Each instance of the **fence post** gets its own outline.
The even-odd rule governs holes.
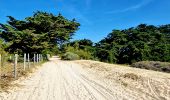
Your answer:
[[[39,53],[38,55],[38,64],[39,62]]]
[[[43,54],[41,54],[42,62],[43,60]]]
[[[40,62],[40,54],[38,54],[38,62]]]
[[[39,55],[40,57],[40,63],[41,61],[41,54]]]
[[[34,54],[34,68],[35,66],[36,54]]]
[[[24,53],[24,72],[26,68],[26,53]]]
[[[28,68],[30,68],[30,56],[28,52]]]
[[[39,57],[41,63],[41,54],[39,54]]]
[[[37,64],[38,62],[38,53],[37,55]]]
[[[18,56],[19,55],[15,54],[14,61],[14,77],[16,80],[17,76],[17,64]]]

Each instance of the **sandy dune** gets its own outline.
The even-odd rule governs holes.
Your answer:
[[[0,100],[166,100],[170,99],[170,75],[162,73],[137,69],[126,67],[122,67],[115,65],[106,64],[93,61],[61,61],[56,58],[52,58],[50,62],[45,63],[42,68],[41,68],[30,77],[18,83],[23,86],[7,93],[0,93]]]

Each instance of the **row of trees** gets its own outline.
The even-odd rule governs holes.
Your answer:
[[[28,17],[23,20],[18,20],[11,16],[8,16],[9,20],[8,19],[7,24],[0,24],[0,38],[3,39],[3,40],[7,46],[3,49],[6,49],[4,50],[10,53],[16,53],[20,54],[25,53],[58,53],[59,47],[64,43],[70,40],[80,25],[79,23],[74,20],[76,19],[70,20],[69,20],[64,17],[60,14],[59,15],[55,15],[51,13],[49,13],[37,11],[37,12],[33,14],[33,16]]]
[[[23,20],[18,20],[11,16],[8,16],[9,19],[6,24],[0,24],[0,53],[6,51],[10,53],[16,53],[20,54],[25,53],[51,53],[56,54],[60,53],[63,54],[67,52],[71,52],[79,55],[81,59],[93,59],[111,63],[128,63],[130,64],[134,62],[147,60],[158,61],[163,61],[170,62],[170,25],[166,25],[158,26],[142,24],[128,29],[122,30],[114,30],[106,37],[97,43],[94,43],[90,40],[86,39],[69,42],[73,35],[78,30],[80,25],[75,19],[69,20],[64,17],[60,14],[56,15],[49,13],[37,11],[33,16],[27,17]]]
[[[165,25],[157,27],[152,25],[141,24],[134,28],[130,28],[126,30],[114,30],[105,38],[98,43],[96,45],[97,49],[97,55],[100,60],[103,61],[118,63],[132,63],[138,61],[143,61],[147,60],[152,61],[170,61],[170,25]]]
[[[104,62],[115,63],[119,63],[123,64],[126,63],[130,64],[134,62],[143,61],[147,61],[145,60],[152,61],[158,61],[169,62],[170,60],[170,25],[164,25],[157,27],[157,26],[142,24],[136,27],[128,28],[130,29],[120,30],[114,30],[110,33],[103,39],[97,43],[93,44],[91,41],[86,39],[77,41],[77,40],[70,43],[68,45],[72,47],[77,48],[80,50],[84,50],[85,52],[89,52],[90,56],[89,58],[93,59],[97,59]]]
[[[165,25],[157,27],[152,25],[141,24],[136,27],[127,29],[128,30],[114,30],[105,38],[96,44],[96,54],[98,58],[102,61],[104,61],[113,63],[133,63],[133,62],[149,60],[154,61],[170,61],[170,25]]]

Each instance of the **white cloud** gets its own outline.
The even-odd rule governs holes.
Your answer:
[[[139,9],[147,5],[153,1],[155,0],[143,0],[142,2],[133,6],[131,6],[127,8],[118,10],[111,11],[105,12],[108,14],[121,13],[129,11],[131,11]]]

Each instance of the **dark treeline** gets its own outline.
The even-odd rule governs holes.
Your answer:
[[[126,64],[124,63],[130,64],[134,62],[143,61],[158,61],[169,62],[170,60],[170,25],[168,25],[156,26],[152,25],[141,24],[136,27],[131,28],[123,30],[114,30],[110,33],[103,39],[97,43],[93,46],[91,41],[86,39],[77,41],[74,41],[68,44],[75,48],[79,47],[79,49],[89,53],[91,57],[87,57],[89,58],[96,59],[104,62],[115,63]]]
[[[96,44],[96,56],[102,61],[104,61],[114,63],[130,63],[130,64],[134,62],[141,61],[149,60],[150,61],[161,61],[166,62],[170,61],[170,25],[163,25],[158,27],[151,25],[141,24],[136,27],[127,29],[125,30],[114,30],[105,38]]]
[[[71,54],[70,58],[75,55],[77,59],[88,59],[99,60],[104,62],[125,64],[126,63],[130,64],[134,62],[143,61],[157,61],[170,62],[170,25],[164,25],[158,26],[142,24],[138,25],[138,26],[123,30],[114,30],[110,33],[103,39],[97,43],[93,43],[91,40],[85,39],[69,42],[72,37],[79,28],[80,24],[74,19],[73,20],[69,20],[64,17],[60,14],[56,15],[49,13],[38,11],[33,14],[33,16],[27,17],[23,20],[18,20],[11,16],[8,16],[9,19],[6,24],[0,24],[0,53],[4,53],[5,51],[9,53],[16,53],[20,54],[27,53],[44,53],[57,54],[64,55],[66,52],[68,56]]]

